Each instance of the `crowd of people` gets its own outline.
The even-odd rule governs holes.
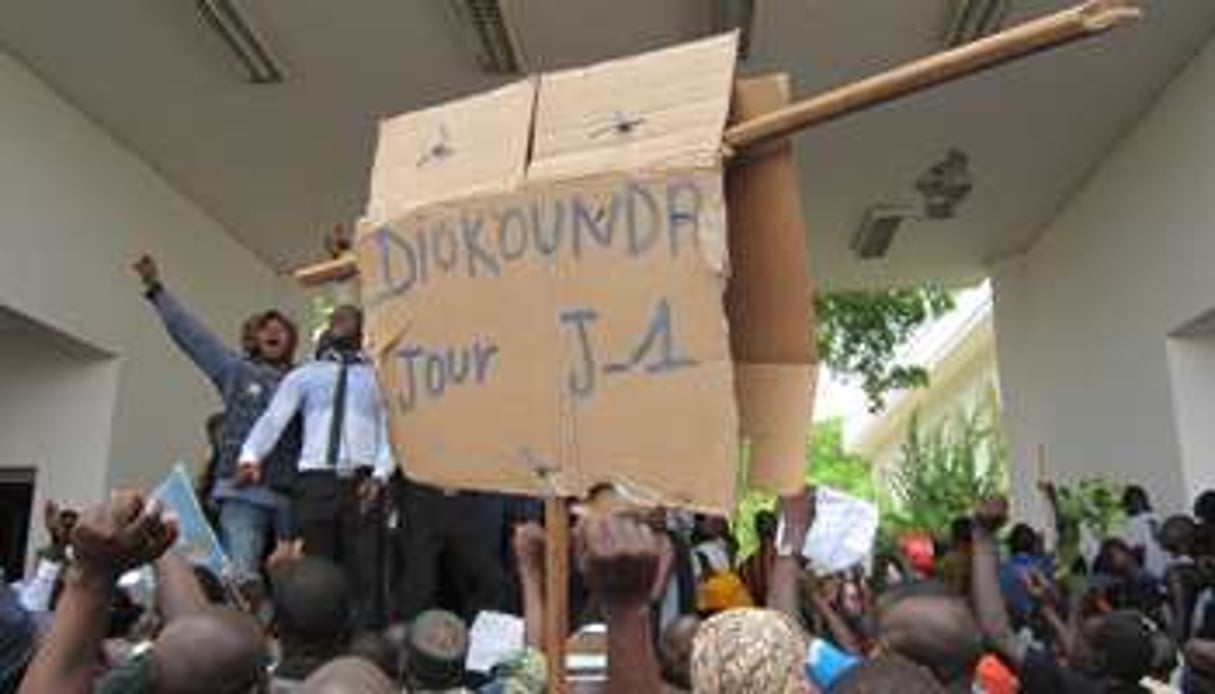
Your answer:
[[[49,539],[23,582],[0,586],[0,693],[119,692],[542,692],[554,667],[541,650],[546,614],[546,545],[541,506],[531,500],[434,488],[409,480],[392,458],[383,403],[362,345],[362,314],[352,306],[335,309],[313,359],[296,365],[297,328],[282,312],[270,311],[249,319],[236,349],[203,326],[165,287],[151,258],[134,265],[148,299],[177,345],[215,387],[225,407],[205,427],[213,448],[197,487],[231,566],[222,576],[190,563],[174,546],[179,522],[150,494],[126,489],[80,512],[48,504],[43,517]],[[815,518],[815,493],[811,488],[754,517],[758,547],[742,557],[727,519],[639,505],[605,483],[574,502],[569,634],[598,667],[571,668],[568,687],[574,691],[743,693],[748,692],[1215,692],[1215,491],[1201,494],[1191,514],[1157,517],[1143,488],[1125,488],[1125,528],[1100,540],[1093,554],[1062,565],[1056,539],[1067,531],[1052,485],[1041,485],[1048,518],[1040,526],[1009,524],[1006,499],[986,499],[937,533],[936,547],[905,547],[844,571],[820,576],[801,553]],[[522,637],[486,636],[477,626],[487,614],[517,614]],[[485,638],[501,652],[482,664]]]

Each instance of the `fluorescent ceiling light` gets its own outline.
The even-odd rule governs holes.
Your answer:
[[[234,0],[195,0],[199,13],[206,23],[221,39],[244,69],[247,81],[257,84],[276,84],[284,81],[285,72],[265,41],[249,22]]]
[[[755,9],[755,0],[718,0],[714,3],[713,22],[713,33],[720,33],[733,30],[739,30],[738,59],[743,60],[749,57]]]
[[[473,52],[479,67],[485,72],[492,74],[515,74],[523,71],[524,61],[518,34],[510,22],[504,5],[508,0],[447,0],[449,11],[461,33],[464,41]]]
[[[1011,5],[1011,0],[951,0],[950,10],[943,41],[946,47],[956,47],[990,35],[999,31],[1008,15]]]

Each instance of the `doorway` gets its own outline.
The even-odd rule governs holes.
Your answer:
[[[0,563],[3,581],[19,580],[23,575],[27,544],[29,538],[35,488],[36,472],[34,468],[0,468]]]

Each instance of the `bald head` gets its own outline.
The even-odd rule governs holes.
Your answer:
[[[300,689],[301,694],[390,694],[393,690],[393,684],[373,663],[360,657],[348,656],[333,660],[309,676]]]
[[[164,694],[247,693],[264,678],[268,654],[266,643],[256,621],[246,614],[229,608],[213,607],[200,612],[179,617],[168,624],[157,638],[152,652],[156,690]]]
[[[947,595],[919,594],[899,599],[880,610],[878,628],[881,641],[891,650],[914,662],[931,670],[942,683],[950,683],[969,678],[982,654],[982,642],[981,633],[969,606],[961,599]]]
[[[691,656],[694,642],[701,620],[694,615],[685,615],[676,619],[662,632],[659,643],[659,659],[663,678],[667,683],[684,690],[691,690]]]

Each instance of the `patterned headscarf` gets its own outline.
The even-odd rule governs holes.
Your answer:
[[[693,691],[699,694],[760,694],[806,692],[813,690],[805,675],[804,666],[808,645],[806,636],[792,620],[782,613],[767,609],[743,608],[723,612],[705,621],[696,635],[693,647],[691,671]]]

